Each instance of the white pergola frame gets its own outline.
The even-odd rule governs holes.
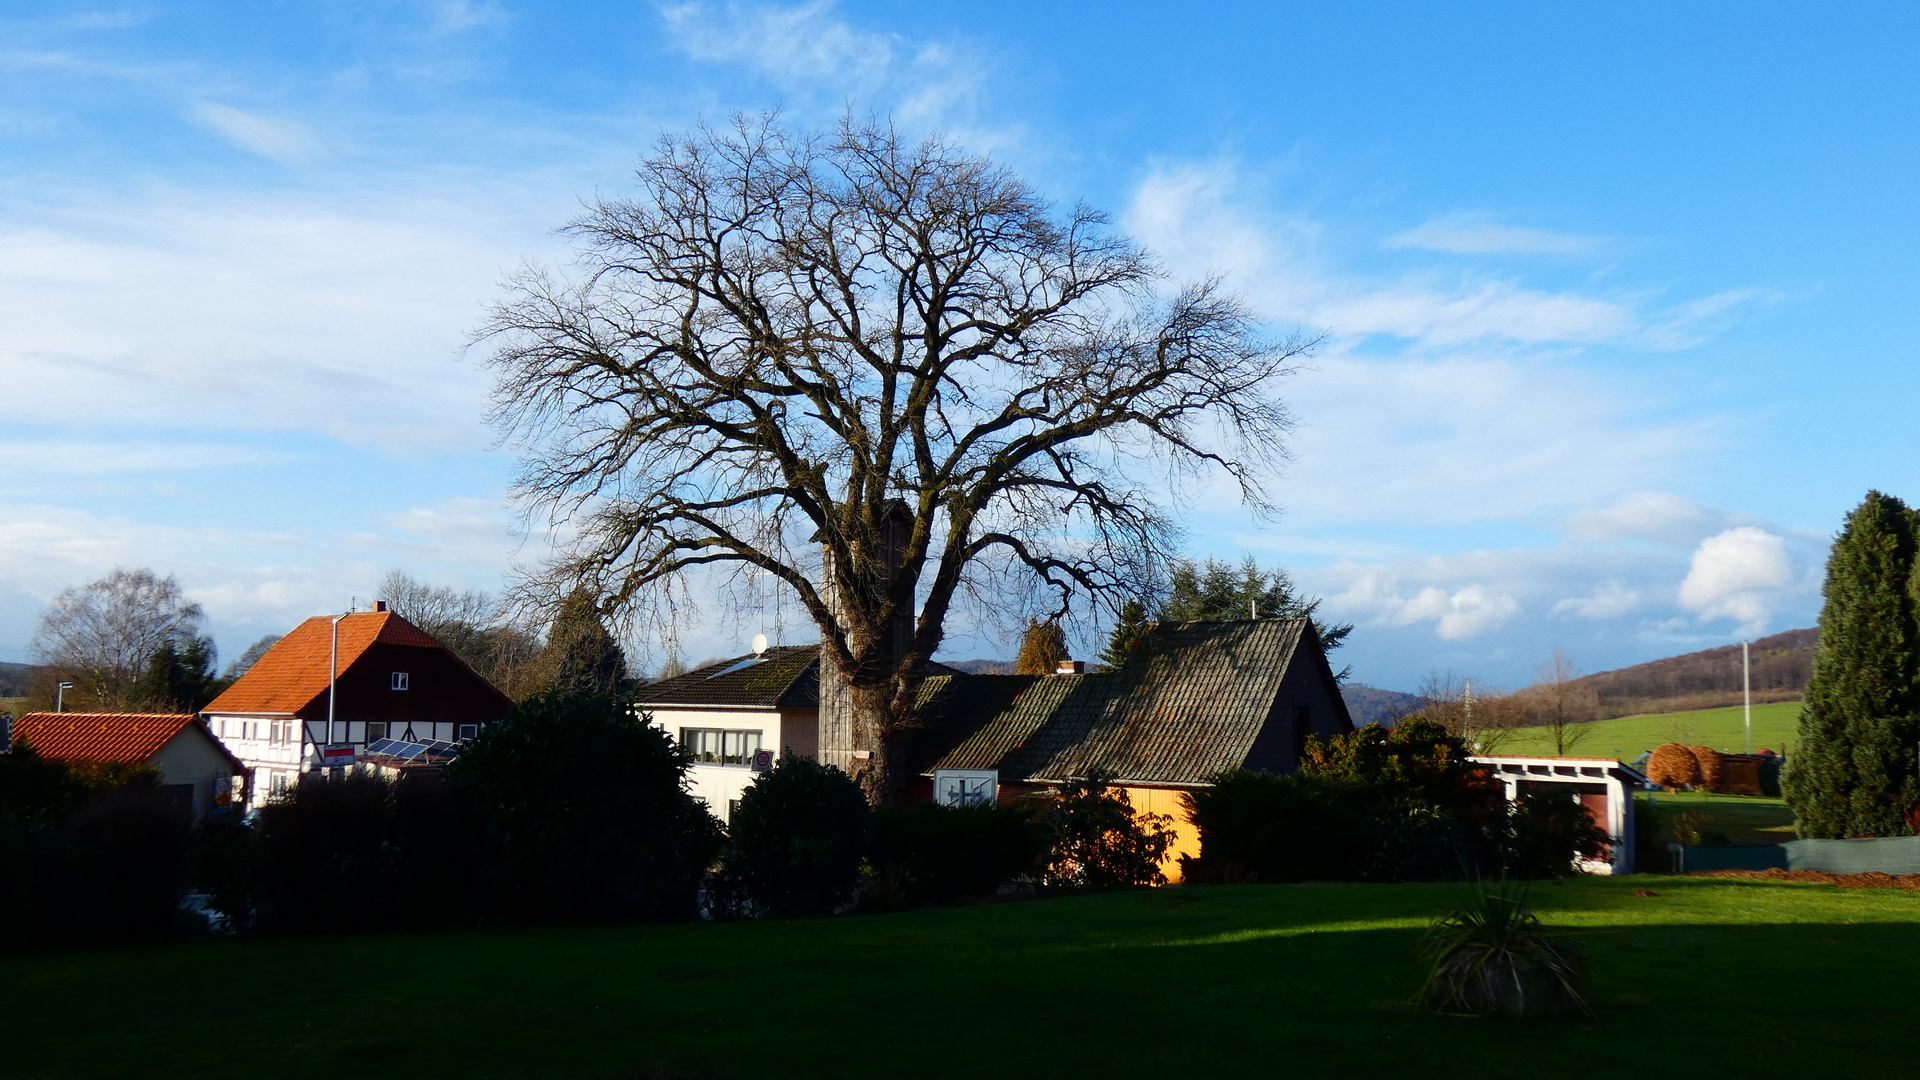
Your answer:
[[[1470,761],[1487,766],[1502,783],[1505,798],[1510,802],[1516,800],[1521,782],[1564,784],[1605,784],[1608,809],[1605,828],[1612,838],[1611,860],[1579,860],[1581,869],[1594,874],[1623,874],[1632,872],[1635,864],[1633,788],[1647,785],[1647,778],[1632,768],[1614,759],[1512,755],[1473,755]]]

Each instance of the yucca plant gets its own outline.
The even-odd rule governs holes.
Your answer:
[[[1527,1017],[1572,1013],[1593,1016],[1588,1000],[1590,976],[1587,960],[1573,945],[1545,934],[1540,919],[1527,905],[1528,887],[1501,881],[1492,884],[1477,881],[1454,893],[1454,903],[1434,917],[1424,943],[1431,967],[1417,1003],[1436,1013],[1459,1015],[1500,1014]]]

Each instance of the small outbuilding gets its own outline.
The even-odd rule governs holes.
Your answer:
[[[1633,789],[1646,787],[1648,777],[1615,759],[1510,755],[1475,755],[1469,760],[1487,767],[1495,779],[1501,781],[1506,798],[1511,802],[1527,791],[1563,794],[1580,803],[1592,820],[1614,839],[1604,859],[1579,861],[1582,869],[1597,874],[1631,873],[1635,866]]]
[[[243,799],[246,768],[193,714],[40,712],[20,716],[13,724],[13,740],[23,741],[42,757],[78,764],[123,764],[155,768],[159,772],[162,789],[173,795],[199,820],[216,808]]]

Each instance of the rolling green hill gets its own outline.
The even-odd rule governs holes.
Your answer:
[[[1569,753],[1628,760],[1664,742],[1680,742],[1690,745],[1705,745],[1723,752],[1740,753],[1746,748],[1740,706],[1683,712],[1623,717],[1578,725],[1581,736]],[[1783,745],[1790,747],[1795,736],[1801,703],[1794,701],[1753,705],[1752,750],[1771,748],[1778,753]],[[1518,754],[1553,754],[1552,732],[1541,726],[1512,730],[1494,746],[1495,752]]]

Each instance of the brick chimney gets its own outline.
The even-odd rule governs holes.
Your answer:
[[[1077,660],[1060,660],[1057,664],[1055,675],[1082,675],[1086,673],[1086,662]]]
[[[386,602],[382,600],[374,600],[372,606],[372,611],[376,613],[387,612],[388,606]]]

